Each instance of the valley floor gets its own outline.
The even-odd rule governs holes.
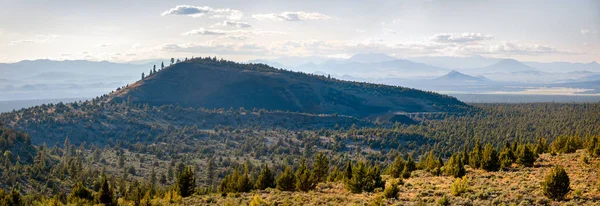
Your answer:
[[[456,205],[600,205],[600,186],[598,180],[598,159],[590,159],[586,164],[583,159],[587,154],[582,149],[572,154],[560,154],[556,155],[544,154],[540,155],[533,168],[514,168],[510,171],[488,172],[481,170],[473,170],[467,166],[468,191],[458,196],[452,196],[451,191],[451,186],[455,179],[449,176],[434,176],[425,171],[419,170],[414,172],[411,178],[403,180],[404,184],[400,186],[399,199],[385,199],[381,197],[382,192],[357,194],[350,193],[344,186],[343,182],[327,183],[322,183],[312,192],[284,192],[274,189],[270,189],[258,192],[235,194],[229,194],[224,197],[220,194],[205,195],[188,197],[176,203],[182,205],[442,205],[447,204]],[[547,173],[555,165],[562,165],[570,176],[571,190],[564,201],[553,201],[543,196],[540,184]]]

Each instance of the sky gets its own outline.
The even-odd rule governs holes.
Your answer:
[[[0,0],[3,9],[0,13],[0,62],[15,62],[27,59],[70,59],[103,60],[119,62],[172,57],[179,58],[195,56],[217,56],[236,61],[294,56],[313,56],[346,58],[357,53],[384,53],[398,58],[422,56],[468,56],[479,55],[489,57],[514,58],[523,61],[552,62],[556,61],[577,62],[600,61],[600,1],[594,0],[408,0],[372,1],[263,1],[231,0],[209,1],[108,0],[98,1],[64,0]]]

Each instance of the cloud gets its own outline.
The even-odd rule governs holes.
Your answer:
[[[166,11],[161,14],[162,16],[173,15],[182,15],[194,17],[200,17],[208,15],[212,18],[225,18],[234,20],[241,19],[243,15],[243,12],[234,9],[226,8],[217,9],[206,6],[198,7],[200,6],[181,5],[177,5],[177,6]]]
[[[320,13],[312,12],[297,11],[295,12],[284,12],[277,14],[278,13],[260,14],[256,14],[251,16],[254,18],[260,20],[278,20],[293,21],[314,20],[321,20],[330,19],[330,17],[326,15]]]
[[[203,28],[198,28],[200,29],[196,29],[183,33],[183,35],[225,35],[226,33],[226,31],[218,30],[210,30]]]
[[[228,20],[226,20],[220,23],[218,23],[215,25],[222,26],[229,26],[239,28],[250,28],[251,26],[251,25],[245,22],[234,21]]]
[[[284,35],[287,33],[283,32],[275,31],[253,30],[213,30],[202,28],[198,28],[200,29],[196,29],[183,33],[183,35],[222,35],[237,36],[246,35],[244,36],[253,35]]]
[[[204,53],[219,54],[242,54],[251,55],[264,54],[269,52],[265,47],[252,43],[241,43],[221,42],[209,41],[204,43],[175,44],[170,44],[162,45],[159,49],[163,51],[176,52]]]
[[[585,29],[581,29],[581,31],[580,31],[582,35],[586,36],[592,34],[597,34],[597,31],[595,30]]]
[[[37,35],[33,38],[29,39],[25,39],[12,41],[7,45],[14,45],[30,43],[34,44],[37,43],[45,43],[50,42],[56,39],[60,38],[60,36],[58,35],[49,34],[46,34],[42,35]]]
[[[580,53],[564,50],[563,50],[546,45],[532,44],[521,44],[513,42],[504,42],[500,44],[490,46],[487,50],[488,53],[497,54],[504,54],[527,55],[532,55],[553,54],[580,54]],[[487,51],[481,51],[482,54]]]
[[[493,39],[493,36],[481,34],[482,33],[444,33],[440,34],[437,34],[430,38],[430,40],[435,42],[442,43],[469,43],[481,41],[485,40],[489,40]]]

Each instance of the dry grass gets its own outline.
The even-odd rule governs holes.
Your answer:
[[[582,149],[576,153],[552,156],[548,154],[541,155],[533,168],[514,168],[510,171],[488,172],[467,168],[467,178],[469,182],[469,190],[459,196],[452,196],[450,189],[455,178],[447,176],[434,176],[424,171],[415,171],[410,179],[404,180],[404,185],[400,186],[399,200],[390,199],[386,200],[381,198],[381,192],[375,193],[352,194],[347,191],[342,183],[324,183],[319,185],[316,190],[307,193],[299,192],[283,192],[271,189],[252,193],[233,194],[223,197],[219,194],[192,197],[183,199],[179,204],[186,205],[248,205],[256,194],[270,205],[372,205],[376,204],[391,205],[434,205],[446,195],[451,205],[600,205],[600,192],[598,182],[598,167],[599,159],[589,159],[589,165],[581,161],[586,154]],[[562,202],[552,201],[542,195],[540,184],[546,174],[556,164],[563,166],[569,175],[572,190]]]

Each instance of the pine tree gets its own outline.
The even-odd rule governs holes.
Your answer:
[[[392,178],[397,178],[401,177],[403,171],[406,163],[404,161],[401,157],[400,155],[396,155],[396,156],[393,163],[390,166],[389,170],[390,176],[394,177]]]
[[[352,170],[352,164],[351,160],[348,160],[347,164],[345,165],[344,174],[344,178],[346,179],[350,179],[352,178],[353,170],[352,172],[353,168]]]
[[[509,168],[515,160],[516,159],[514,153],[513,153],[509,143],[505,144],[499,155],[499,159],[500,167],[503,168]]]
[[[466,143],[463,147],[462,156],[461,154],[462,160],[462,162],[465,164],[469,164],[469,154],[467,146],[467,145]]]
[[[93,197],[92,192],[83,186],[82,182],[78,182],[72,189],[69,199],[75,200],[76,199],[82,199],[89,200],[93,200]]]
[[[481,157],[481,168],[487,171],[498,171],[500,164],[499,166],[498,156],[495,150],[492,145],[489,142],[485,147]]]
[[[154,187],[156,185],[157,179],[154,167],[151,169],[150,180],[150,184]]]
[[[284,172],[279,175],[276,180],[276,188],[282,191],[294,191],[296,187],[295,188],[296,179],[294,173],[291,168],[287,166]]]
[[[375,191],[376,188],[382,188],[385,186],[385,182],[382,180],[381,176],[381,172],[378,166],[373,166],[375,167],[369,167],[367,171],[366,179],[364,180],[363,189],[363,190],[367,192],[371,192]]]
[[[179,191],[179,193],[182,197],[186,197],[190,196],[194,193],[196,185],[196,181],[191,167],[185,167],[185,168],[178,176],[177,183],[177,187]]]
[[[165,65],[164,67],[164,62],[161,62],[161,70],[164,69]]]
[[[548,174],[545,178],[544,182],[541,183],[543,194],[549,198],[556,200],[562,200],[566,194],[570,191],[570,182],[569,177],[565,170],[560,166],[556,165]]]
[[[141,79],[143,80],[145,78],[145,74],[143,73],[142,72]]]
[[[273,188],[276,186],[274,177],[269,168],[266,164],[265,164],[260,174],[257,179],[255,186],[256,189],[263,190],[267,188]]]
[[[356,166],[352,168],[352,174],[351,178],[346,180],[346,185],[349,190],[353,193],[362,193],[364,184],[364,181],[367,174],[365,163],[361,161],[359,161],[356,165]]]
[[[409,156],[404,168],[404,170],[402,172],[402,177],[405,178],[405,179],[410,177],[412,172],[412,171],[416,170],[416,164],[413,159],[411,154],[411,156]]]
[[[459,178],[465,175],[466,171],[464,167],[463,159],[460,154],[456,153],[457,154],[453,154],[444,167],[444,173],[448,175],[452,176],[456,178]]]
[[[97,202],[104,205],[109,206],[115,205],[114,202],[113,193],[110,187],[106,176],[103,176],[101,180],[100,189],[97,193]]]
[[[479,139],[477,139],[475,145],[474,149],[470,152],[469,157],[469,165],[473,168],[481,168],[481,159],[482,154],[481,147]]]
[[[206,176],[207,184],[211,187],[213,186],[215,175],[215,165],[214,158],[210,157],[207,163],[207,170],[206,168],[207,173]]]
[[[528,167],[532,167],[533,166],[536,159],[535,155],[528,145],[524,144],[518,146],[518,153],[516,163],[522,166]]]
[[[296,187],[299,191],[303,191],[305,192],[311,190],[315,188],[317,183],[316,177],[310,170],[307,165],[305,160],[303,159],[301,163],[296,172]]]
[[[315,157],[315,162],[313,168],[313,173],[315,177],[317,182],[325,182],[328,175],[329,165],[329,160],[323,153],[319,152]]]

